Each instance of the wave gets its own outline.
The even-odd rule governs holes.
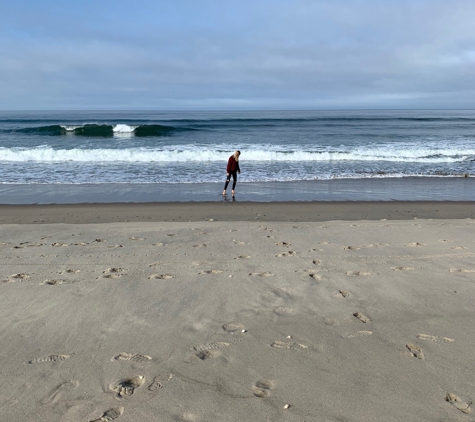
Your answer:
[[[108,149],[104,148],[92,149],[54,149],[50,147],[36,147],[34,148],[0,148],[0,161],[7,162],[49,162],[116,163],[120,162],[135,163],[207,162],[227,161],[230,152],[218,149],[188,148],[170,147],[166,149],[144,148]],[[261,146],[260,148],[246,150],[243,161],[248,163],[257,162],[331,162],[346,161],[420,163],[451,163],[471,161],[475,161],[475,149],[429,149],[425,148],[404,150],[399,150],[384,148],[346,150],[310,151],[272,150],[272,147]],[[71,131],[78,130],[71,127]]]
[[[134,126],[125,124],[92,124],[70,125],[61,125],[52,125],[32,127],[8,130],[3,130],[1,132],[30,134],[54,136],[58,136],[72,134],[79,136],[98,137],[111,137],[115,135],[126,134],[134,135],[139,137],[154,136],[165,136],[174,131],[187,130],[186,128],[179,128],[171,126],[159,125],[155,124],[139,125]]]

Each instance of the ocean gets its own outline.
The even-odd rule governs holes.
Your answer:
[[[238,148],[241,152],[241,171],[237,190],[242,200],[330,200],[334,200],[399,199],[472,200],[473,193],[471,176],[475,176],[475,111],[365,111],[173,111],[92,111],[0,112],[0,203],[12,203],[19,194],[22,202],[70,202],[74,191],[82,202],[113,202],[142,200],[220,200],[227,159]],[[365,195],[365,186],[377,191],[376,198]],[[398,189],[404,185],[402,197],[398,197]],[[339,193],[342,186],[346,192],[342,197]]]

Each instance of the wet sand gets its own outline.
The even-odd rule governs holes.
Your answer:
[[[403,220],[416,218],[427,219],[452,219],[475,218],[475,202],[451,202],[397,201],[383,202],[344,201],[340,202],[274,202],[270,203],[250,202],[208,202],[186,203],[179,202],[163,203],[123,203],[79,204],[21,205],[0,205],[0,224],[28,224],[61,223],[81,224],[121,222],[205,221],[211,219],[219,221],[303,221],[310,222],[334,220],[348,221],[390,219]]]

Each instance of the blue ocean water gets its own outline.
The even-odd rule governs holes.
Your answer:
[[[101,184],[110,183],[163,184],[223,182],[228,157],[238,148],[242,153],[240,183],[289,182],[346,179],[425,177],[457,177],[475,174],[475,111],[284,111],[214,112],[85,111],[10,112],[0,112],[0,184]]]

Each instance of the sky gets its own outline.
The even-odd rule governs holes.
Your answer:
[[[475,1],[471,0],[166,0],[84,0],[75,2],[54,0],[9,0],[0,4],[0,110],[56,110],[60,109],[109,110],[143,110],[342,109],[475,109]]]

